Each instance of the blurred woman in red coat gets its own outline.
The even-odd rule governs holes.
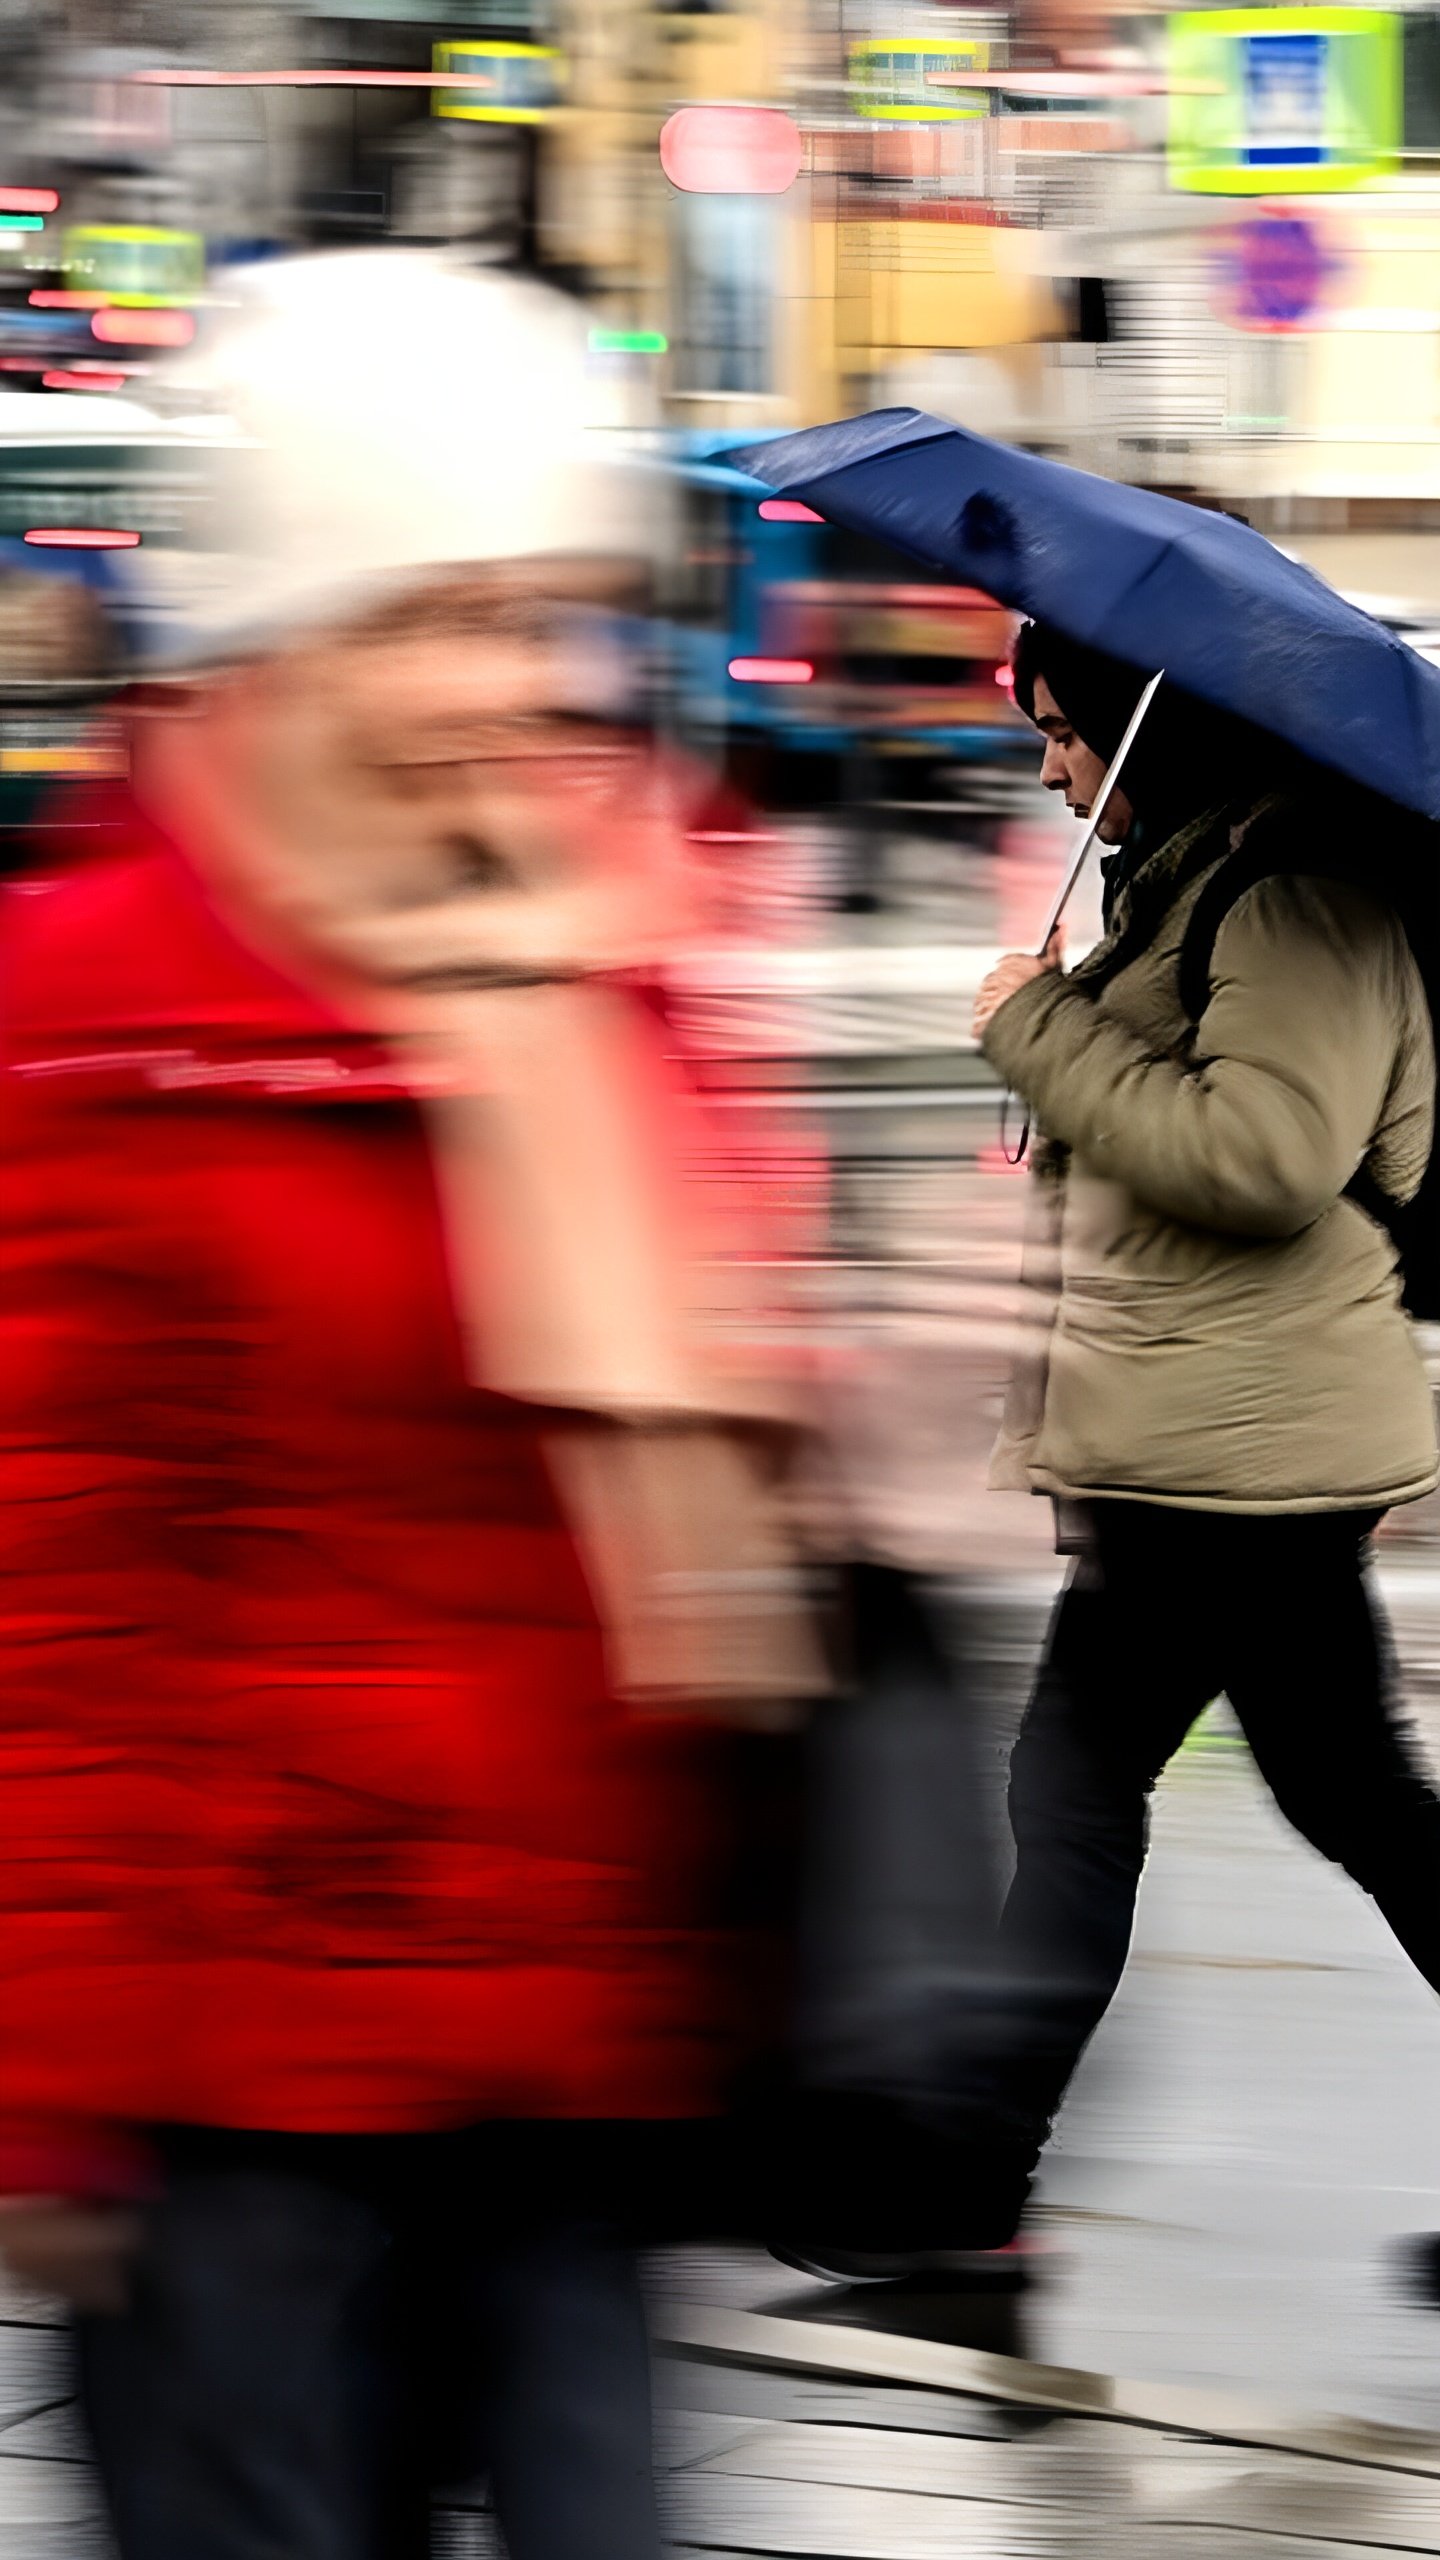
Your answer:
[[[721,2100],[738,1995],[703,1896],[717,1846],[696,1732],[640,1708],[794,1695],[819,1675],[799,1605],[748,1622],[738,1597],[796,1588],[769,1480],[788,1392],[743,1354],[723,1218],[699,1113],[646,988],[688,921],[672,808],[643,741],[603,712],[604,602],[624,539],[612,486],[574,444],[573,323],[536,291],[397,256],[291,277],[249,329],[245,375],[258,409],[231,546],[254,574],[205,671],[136,731],[135,790],[99,859],[16,886],[7,922],[4,1363],[9,1595],[2,1732],[0,2244],[18,2270],[82,2300],[84,2394],[125,2560],[379,2560],[422,2551],[438,2407],[414,2331],[439,2334],[467,2454],[479,2437],[514,2560],[641,2560],[653,2549],[642,2323],[593,2141],[596,2127],[708,2115]],[[412,451],[415,365],[471,365],[484,350],[491,450],[467,518],[434,456]],[[403,388],[352,432],[324,408],[350,290]]]

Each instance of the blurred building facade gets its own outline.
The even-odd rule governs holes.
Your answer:
[[[783,427],[885,402],[912,402],[1111,473],[1237,505],[1335,568],[1329,545],[1363,533],[1371,546],[1348,583],[1440,608],[1440,576],[1424,534],[1440,561],[1440,11],[1284,7],[1109,13],[1090,0],[969,9],[934,0],[721,0],[450,0],[327,0],[317,9],[5,0],[7,75],[0,101],[0,363],[5,391],[38,395],[6,427],[60,433],[56,399],[147,400],[159,358],[198,331],[236,262],[303,244],[391,238],[452,242],[473,258],[539,262],[588,294],[617,421],[644,429]]]

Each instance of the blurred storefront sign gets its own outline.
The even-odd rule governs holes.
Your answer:
[[[984,71],[992,58],[990,46],[981,40],[898,36],[853,42],[848,52],[848,81],[851,106],[860,116],[879,120],[949,122],[985,117],[989,101],[983,92],[947,92],[930,85],[933,74],[950,71]]]
[[[1000,154],[1032,154],[1117,153],[1129,150],[1134,144],[1134,129],[1122,119],[1098,114],[1021,114],[997,116],[993,127],[995,144]]]
[[[564,100],[567,62],[559,48],[541,44],[499,39],[478,43],[448,40],[434,44],[432,62],[434,72],[485,77],[494,84],[485,90],[440,88],[433,92],[432,112],[437,118],[495,124],[537,124],[548,120]]]
[[[1172,184],[1189,191],[1243,195],[1337,190],[1386,174],[1399,164],[1403,99],[1401,18],[1378,8],[1275,8],[1184,11],[1168,22],[1171,76],[1169,162]]]
[[[47,655],[27,634],[14,645],[8,625],[12,606],[26,607],[33,599],[10,591],[9,582],[0,580],[0,873],[9,872],[17,851],[23,857],[26,831],[55,785],[122,780],[130,767],[126,734],[120,723],[97,716],[94,693],[107,682],[102,640],[97,651],[82,635],[83,616],[77,618],[73,636],[80,646]]]
[[[837,315],[842,339],[851,346],[884,349],[911,347],[983,347],[1022,343],[1041,333],[1053,306],[1050,283],[1033,275],[1012,250],[1016,238],[999,219],[966,219],[962,205],[948,208],[922,202],[911,208],[887,207],[883,218],[847,218],[838,223],[836,243]]]
[[[115,725],[97,737],[73,718],[52,714],[49,718],[35,719],[12,731],[8,723],[0,747],[0,779],[11,780],[112,779],[125,775],[128,765],[123,732]],[[0,638],[0,682],[4,682],[3,667],[4,641]]]
[[[869,203],[914,201],[918,195],[938,200],[983,197],[989,192],[988,117],[953,123],[908,125],[889,123],[810,130],[807,135],[809,173],[818,180],[851,180]]]
[[[1287,334],[1306,328],[1331,296],[1342,265],[1315,222],[1297,214],[1270,209],[1235,225],[1221,235],[1214,252],[1216,309],[1233,326],[1262,333]]]

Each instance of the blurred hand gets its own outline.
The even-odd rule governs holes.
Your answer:
[[[981,1037],[996,1012],[1019,989],[1041,975],[1060,967],[1063,953],[1062,937],[1058,929],[1046,947],[1044,957],[1017,953],[1006,955],[986,977],[977,995],[972,1026],[976,1038]]]
[[[130,2208],[116,2204],[59,2197],[27,2197],[0,2201],[0,2258],[9,2274],[25,2286],[60,2297],[84,2312],[117,2313],[126,2307],[130,2263],[140,2237],[140,2216]]]

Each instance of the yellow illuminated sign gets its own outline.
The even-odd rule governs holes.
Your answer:
[[[91,778],[124,775],[129,762],[121,746],[72,744],[40,747],[0,747],[0,775],[29,776],[79,775]]]
[[[433,47],[432,68],[436,73],[487,77],[492,85],[484,89],[437,89],[433,94],[433,114],[448,119],[513,124],[537,124],[548,120],[563,98],[566,59],[558,48],[515,41],[442,41]]]
[[[204,239],[200,233],[159,227],[121,224],[94,224],[70,228],[63,237],[62,262],[67,289],[102,293],[109,302],[121,308],[168,307],[196,302],[204,295],[206,276]]]

